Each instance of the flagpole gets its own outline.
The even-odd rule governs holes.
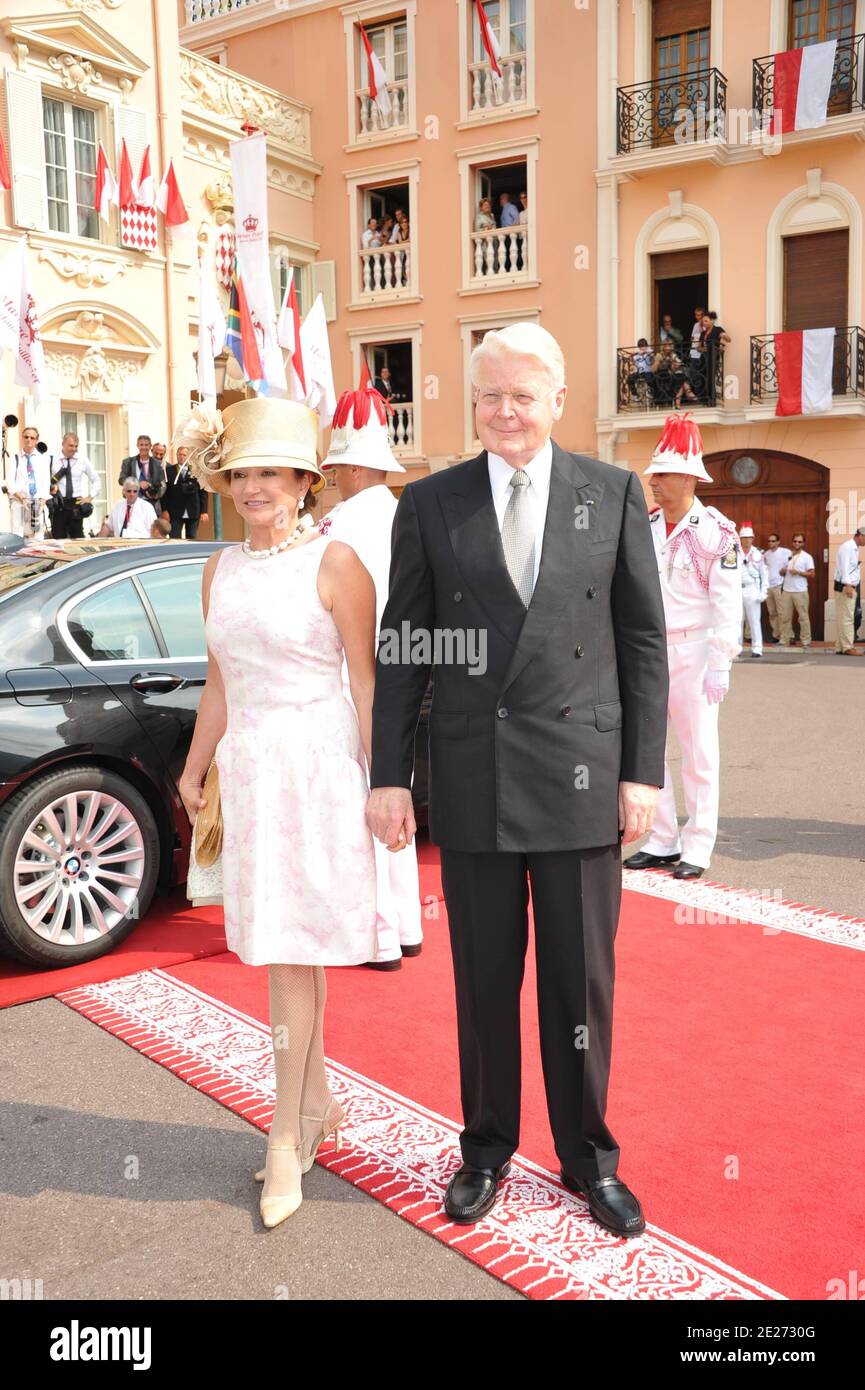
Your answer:
[[[173,307],[172,301],[173,281],[175,271],[173,233],[163,225],[166,256],[166,262],[164,270],[164,303],[166,322],[166,338],[168,405],[168,439],[172,438],[177,424],[175,399],[177,370]],[[164,3],[159,7],[157,0],[151,0],[152,22],[154,37],[158,109],[157,121],[159,136],[160,169],[166,169],[166,128],[168,117],[165,100],[165,85],[167,65],[162,62],[163,46],[161,41],[159,13],[160,8],[164,18],[167,12]]]

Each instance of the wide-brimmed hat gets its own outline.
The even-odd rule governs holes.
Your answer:
[[[381,394],[371,386],[354,391],[346,391],[340,397],[335,410],[329,451],[323,463],[324,468],[346,464],[374,469],[385,473],[406,471],[393,455],[387,423],[388,406]]]
[[[317,454],[319,420],[316,412],[304,404],[283,398],[259,396],[234,403],[223,411],[198,404],[175,432],[172,443],[189,449],[188,466],[201,485],[210,491],[230,497],[230,471],[245,464],[260,465],[265,459],[275,466],[302,469],[316,475],[310,489],[315,494],[325,485]]]
[[[650,465],[645,471],[646,475],[661,473],[673,473],[692,476],[708,483],[714,481],[704,467],[702,452],[702,441],[699,427],[688,412],[671,414],[667,417],[663,433],[653,453]]]

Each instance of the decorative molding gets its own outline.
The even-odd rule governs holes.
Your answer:
[[[74,279],[83,288],[107,285],[122,274],[132,264],[128,260],[117,258],[106,258],[85,252],[62,251],[44,247],[40,250],[38,260],[47,262],[63,279]]]
[[[82,10],[89,14],[106,9],[113,12],[122,6],[123,0],[64,0],[68,8],[75,10]]]
[[[73,390],[79,390],[83,400],[97,400],[121,391],[127,381],[141,372],[142,361],[131,356],[108,356],[100,346],[93,344],[80,355],[71,352],[63,353],[46,353],[46,360],[50,368]],[[68,395],[68,390],[64,389],[61,394]]]
[[[106,323],[103,312],[90,309],[85,309],[78,312],[74,319],[68,320],[59,327],[59,334],[87,340],[91,342],[118,342],[118,334]]]
[[[51,55],[61,63],[70,59],[82,67],[108,71],[116,84],[122,78],[133,84],[149,70],[150,66],[76,5],[73,12],[3,19],[2,30],[15,48],[19,67],[23,66],[31,51]]]
[[[238,75],[232,71],[188,51],[180,50],[180,77],[185,106],[208,112],[224,123],[252,124],[309,158],[311,152],[309,110],[307,106],[290,100],[279,93]]]
[[[48,59],[48,66],[54,71],[60,73],[60,85],[66,90],[86,96],[91,85],[100,86],[105,82],[102,74],[95,69],[92,63],[67,52],[57,56],[52,54]]]

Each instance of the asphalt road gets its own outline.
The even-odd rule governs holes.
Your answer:
[[[253,1173],[262,1161],[264,1139],[260,1132],[181,1080],[53,999],[0,1012],[0,1042],[5,1062],[0,1103],[0,1276],[41,1279],[45,1299],[236,1299],[501,1300],[521,1296],[318,1165],[305,1180],[303,1207],[283,1226],[269,1233],[261,1228]],[[865,913],[865,826],[861,737],[865,663],[826,655],[770,654],[763,661],[739,660],[721,714],[723,775],[720,838],[708,878],[858,915]],[[125,1176],[129,1155],[138,1159],[138,1177]]]

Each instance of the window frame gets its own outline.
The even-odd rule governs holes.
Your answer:
[[[361,0],[361,2],[342,6],[346,56],[347,142],[343,147],[346,152],[367,147],[418,139],[416,97],[416,20],[417,0],[405,0],[401,3],[388,4],[378,0]],[[359,128],[357,93],[366,87],[366,82],[360,83],[359,76],[363,73],[362,42],[357,26],[360,21],[366,30],[402,22],[406,24],[407,115],[405,125],[388,130],[380,130],[363,134]],[[384,63],[389,82],[394,80]]]
[[[525,61],[526,70],[525,97],[523,101],[475,111],[471,110],[471,64],[481,60],[474,57],[479,27],[476,12],[475,0],[458,0],[459,14],[460,116],[455,128],[464,129],[494,122],[537,115],[539,111],[536,101],[537,46],[536,41],[535,0],[525,0],[525,28],[526,32]],[[510,0],[503,0],[507,7],[510,22]]]
[[[151,564],[143,564],[103,578],[88,585],[64,601],[57,613],[57,624],[62,639],[68,651],[84,668],[90,669],[121,665],[139,665],[144,661],[148,666],[175,663],[204,664],[207,660],[206,646],[203,656],[192,657],[174,657],[169,654],[163,633],[146,593],[138,581],[138,574],[149,570],[178,566],[199,565],[202,569],[211,552],[200,557],[156,561]],[[85,600],[101,590],[130,579],[141,602],[158,648],[166,653],[157,657],[114,658],[95,660],[87,656],[70,632],[68,619],[71,611]]]
[[[78,192],[79,172],[76,166],[74,122],[73,110],[77,109],[91,113],[93,120],[94,147],[97,152],[102,135],[100,117],[101,108],[81,101],[71,101],[43,84],[41,93],[43,150],[42,169],[45,202],[46,232],[50,235],[96,244],[102,242],[102,219],[94,208],[96,232],[94,236],[78,230],[78,208],[86,205],[78,202]],[[61,201],[50,196],[48,186],[48,164],[45,137],[48,132],[46,124],[46,102],[50,102],[62,108],[64,119],[64,146],[67,193],[65,203],[71,228],[65,231],[51,226],[52,205]],[[74,231],[72,227],[73,216],[75,224]]]

